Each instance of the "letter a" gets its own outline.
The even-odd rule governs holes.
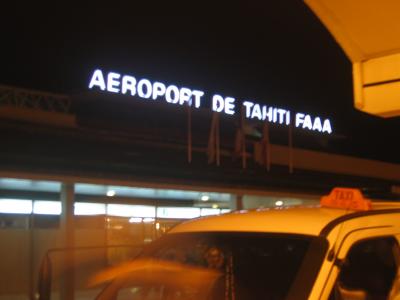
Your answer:
[[[333,133],[332,132],[331,123],[330,125],[330,120],[328,119],[327,118],[324,122],[322,131],[323,133],[326,132],[329,134]]]
[[[100,87],[101,90],[105,90],[106,87],[102,71],[100,69],[96,69],[98,70],[95,70],[92,76],[91,80],[89,84],[89,89],[92,89],[94,85]]]
[[[319,131],[320,132],[322,131],[322,127],[320,118],[318,117],[316,117],[314,121],[313,128],[311,129]]]
[[[305,115],[303,126],[303,130],[305,128],[312,130],[312,123],[310,115]]]

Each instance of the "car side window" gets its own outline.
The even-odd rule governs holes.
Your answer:
[[[393,295],[392,287],[397,279],[399,264],[399,245],[394,237],[383,237],[379,238],[373,238],[356,243],[349,251],[346,258],[341,264],[341,269],[337,280],[331,294],[330,299],[340,300],[353,299],[365,299],[372,300],[389,299],[389,295]]]

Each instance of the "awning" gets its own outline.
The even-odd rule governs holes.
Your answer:
[[[400,0],[394,0],[305,0],[305,2],[320,19],[343,49],[353,64],[354,102],[356,108],[368,113],[384,117],[400,116]]]

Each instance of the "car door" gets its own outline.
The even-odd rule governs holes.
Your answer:
[[[334,260],[333,266],[327,277],[323,290],[321,292],[319,299],[341,300],[360,299],[389,299],[399,269],[399,254],[400,252],[399,243],[396,237],[398,230],[395,226],[387,225],[370,226],[376,222],[370,222],[363,220],[363,224],[358,224],[354,221],[343,225],[339,233],[339,237],[333,247],[336,254]]]

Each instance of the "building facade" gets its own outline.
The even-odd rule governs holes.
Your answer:
[[[396,189],[400,181],[400,166],[392,164],[330,153],[318,149],[318,141],[328,138],[297,131],[289,126],[281,127],[267,121],[247,120],[243,113],[235,116],[221,114],[205,109],[146,101],[133,97],[93,92],[76,95],[58,95],[9,87],[0,87],[0,128],[3,142],[0,148],[0,231],[2,257],[1,274],[8,274],[0,279],[0,299],[9,299],[12,294],[17,299],[26,299],[35,293],[38,272],[42,259],[51,248],[109,246],[101,252],[102,264],[114,263],[125,258],[133,249],[121,249],[126,246],[139,247],[157,238],[178,223],[192,218],[225,213],[233,210],[305,204],[313,205],[334,186],[361,187],[370,193],[386,193]],[[309,142],[310,150],[304,147]]]

